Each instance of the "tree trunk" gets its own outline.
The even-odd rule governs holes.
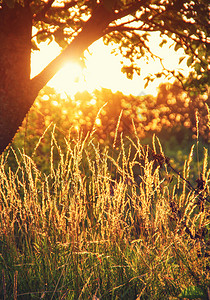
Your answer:
[[[11,142],[36,98],[39,92],[47,83],[69,59],[78,59],[87,48],[95,41],[104,35],[104,31],[110,22],[114,19],[114,15],[108,11],[101,5],[97,7],[92,16],[86,23],[83,29],[68,47],[56,58],[37,76],[30,80],[30,66],[31,44],[32,18],[30,8],[21,6],[16,4],[14,8],[9,8],[6,6],[0,9],[0,94],[0,155]]]
[[[28,100],[31,96],[29,92],[30,78],[30,64],[31,42],[31,37],[32,21],[29,9],[16,4],[12,9],[5,6],[0,10],[0,154],[1,154],[13,138],[23,119],[28,110]]]

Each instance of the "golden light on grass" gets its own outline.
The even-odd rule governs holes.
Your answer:
[[[144,297],[153,299],[158,290],[161,300],[164,294],[168,300],[191,284],[195,279],[205,287],[208,283],[207,254],[205,239],[200,235],[201,229],[208,228],[209,220],[208,203],[199,204],[198,200],[209,192],[208,182],[210,174],[207,165],[207,148],[204,154],[203,176],[206,184],[202,195],[186,188],[186,183],[179,179],[179,189],[177,194],[177,182],[166,181],[168,172],[166,164],[156,165],[157,161],[150,157],[149,149],[142,146],[138,137],[130,141],[129,152],[122,137],[118,151],[115,147],[114,157],[111,148],[103,148],[90,137],[65,140],[66,147],[64,152],[57,142],[53,130],[47,173],[38,169],[39,156],[34,155],[33,159],[20,150],[16,153],[13,149],[14,160],[13,170],[7,167],[7,155],[1,157],[0,166],[0,198],[1,202],[0,219],[0,229],[2,266],[5,272],[15,273],[18,266],[17,289],[20,294],[22,279],[25,273],[31,280],[36,276],[36,284],[21,292],[37,295],[37,292],[43,291],[43,283],[47,282],[47,293],[66,293],[67,288],[74,295],[79,291],[87,299],[96,292],[96,278],[100,278],[100,292],[112,294],[126,283],[125,291],[136,278],[145,278],[138,281],[135,288]],[[160,143],[153,139],[153,154],[160,158],[164,155]],[[183,172],[187,178],[191,171],[192,153],[191,152]],[[138,182],[134,171],[134,166],[138,166]],[[8,283],[15,277],[5,276]],[[111,279],[107,288],[109,277]],[[133,289],[132,284],[129,295]]]

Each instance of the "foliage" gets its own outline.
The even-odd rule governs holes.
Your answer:
[[[118,145],[121,133],[130,137],[134,136],[134,130],[138,134],[139,138],[144,139],[145,144],[151,143],[153,134],[157,134],[169,156],[170,150],[177,152],[186,149],[186,156],[195,140],[199,137],[200,144],[202,140],[208,145],[210,141],[210,133],[208,125],[208,106],[209,100],[208,95],[198,96],[191,96],[186,92],[182,88],[178,83],[172,84],[163,84],[159,86],[159,91],[157,97],[149,95],[136,97],[131,95],[127,96],[119,92],[114,93],[109,89],[96,90],[91,94],[86,91],[81,93],[77,93],[73,99],[69,97],[63,98],[50,87],[46,87],[40,93],[33,107],[15,140],[12,146],[20,148],[24,147],[26,153],[31,155],[34,148],[40,138],[48,127],[52,128],[56,126],[54,133],[61,144],[63,137],[68,137],[70,131],[73,136],[81,131],[85,135],[94,133],[100,143],[105,145],[110,143]],[[42,147],[37,148],[40,159],[50,151],[50,133],[45,133],[43,139]]]
[[[93,0],[86,1],[81,0],[66,2],[62,0],[59,4],[54,1],[30,1],[9,0],[1,2],[2,8],[6,4],[11,8],[15,9],[15,1],[23,6],[29,6],[36,32],[32,40],[32,50],[37,51],[40,43],[54,40],[63,48],[70,45],[81,29],[85,27],[88,19],[97,15],[98,23],[104,21],[105,23],[100,33],[100,37],[104,37],[105,44],[114,43],[116,53],[120,53],[126,60],[122,70],[126,73],[129,78],[132,78],[134,72],[141,73],[136,61],[144,57],[158,58],[152,52],[148,43],[151,32],[160,32],[162,38],[161,47],[167,42],[167,38],[174,40],[174,48],[177,52],[181,47],[185,51],[187,59],[187,66],[191,67],[192,71],[188,80],[186,81],[181,73],[174,70],[164,70],[162,74],[157,74],[154,76],[169,75],[175,76],[181,80],[186,86],[204,91],[205,87],[209,82],[208,64],[209,54],[209,29],[208,25],[209,21],[208,1],[202,0],[192,2],[188,0],[182,1],[147,1],[131,0],[127,1],[115,0],[116,1],[104,0],[99,1]],[[153,80],[152,75],[147,78]],[[183,61],[184,57],[179,60]]]
[[[210,174],[207,149],[204,155],[203,166],[203,187],[195,191],[178,175],[172,183],[169,177],[171,171],[158,140],[153,140],[153,150],[142,146],[138,137],[133,140],[122,137],[118,152],[110,146],[103,148],[93,138],[70,138],[65,141],[66,146],[63,151],[52,134],[51,150],[49,154],[48,165],[50,173],[46,174],[39,169],[36,163],[37,157],[32,158],[21,151],[19,156],[11,149],[1,157],[0,175],[0,265],[3,270],[0,297],[14,298],[15,296],[26,299],[98,299],[177,299],[181,297],[189,298],[196,294],[201,297],[209,293],[210,280],[209,275],[210,262],[209,233],[209,190]],[[182,171],[187,181],[190,175],[192,156],[191,152]],[[10,151],[16,158],[16,166],[12,171],[6,160]],[[59,156],[54,160],[56,152]]]

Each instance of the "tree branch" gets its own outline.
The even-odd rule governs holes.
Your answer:
[[[114,19],[120,19],[133,13],[138,10],[141,6],[145,5],[148,1],[149,0],[137,0],[137,1],[129,6],[125,9],[116,13],[116,18]]]
[[[64,3],[64,6],[56,6],[50,7],[50,11],[56,12],[60,12],[61,11],[66,10],[76,5],[77,5],[78,1],[72,1],[70,2]]]
[[[100,38],[105,34],[105,30],[110,22],[116,19],[115,18],[116,14],[107,10],[103,5],[99,4],[93,12],[89,20],[85,23],[83,28],[74,39],[69,46],[64,49],[59,56],[58,56],[41,71],[38,75],[31,79],[31,88],[34,93],[38,93],[47,83],[59,70],[68,60],[78,60],[86,49],[94,42]]]
[[[95,41],[100,38],[106,33],[105,31],[109,24],[114,21],[118,19],[128,15],[136,11],[140,6],[145,4],[148,0],[138,0],[127,8],[119,12],[113,12],[106,9],[102,4],[98,4],[93,11],[91,16],[89,20],[85,22],[84,26],[82,30],[75,38],[70,45],[63,50],[60,55],[55,58],[47,67],[31,80],[31,87],[33,91],[38,93],[47,83],[59,70],[66,62],[68,60],[78,60],[81,56],[84,51]],[[71,4],[75,1],[72,1]]]
[[[34,20],[37,21],[43,20],[43,16],[44,18],[46,14],[49,10],[51,11],[58,12],[69,9],[70,8],[76,5],[78,1],[71,1],[67,3],[64,3],[64,6],[53,6],[52,8],[52,4],[53,4],[55,0],[49,0],[44,6],[42,10],[33,17]]]

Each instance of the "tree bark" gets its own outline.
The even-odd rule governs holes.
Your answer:
[[[114,18],[114,14],[106,10],[103,6],[99,5],[96,9],[92,16],[86,23],[83,29],[66,49],[56,58],[37,76],[30,80],[30,65],[31,43],[32,17],[29,8],[16,4],[14,8],[9,8],[5,6],[0,10],[0,100],[0,155],[11,142],[35,100],[39,92],[47,83],[68,60],[80,58],[83,52],[95,41],[104,35],[104,31],[108,25]]]
[[[5,5],[0,11],[0,154],[1,154],[13,138],[17,130],[21,124],[26,113],[27,102],[30,80],[30,64],[31,42],[31,38],[32,20],[29,9],[16,4],[14,8],[9,8]]]

